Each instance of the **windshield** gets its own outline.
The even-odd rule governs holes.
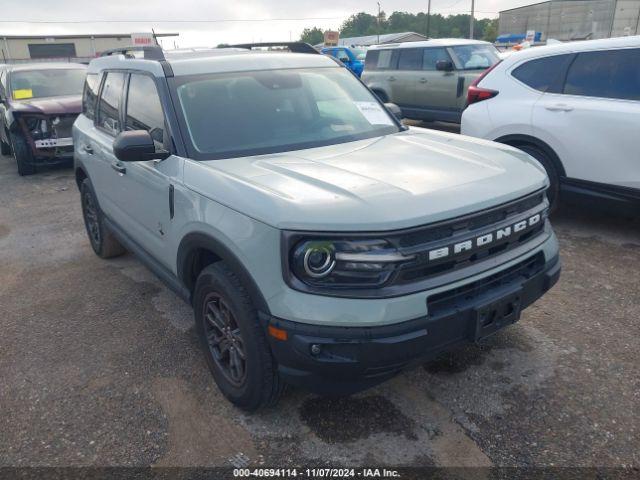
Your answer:
[[[184,121],[197,159],[226,158],[296,150],[352,141],[399,132],[398,125],[368,90],[345,68],[322,68],[239,72],[181,77],[176,77],[176,89]]]
[[[51,69],[43,70],[16,71],[12,73],[10,81],[12,94],[12,98],[16,100],[24,99],[48,97],[71,95],[80,95],[82,94],[86,73],[86,69]]]
[[[356,59],[360,61],[364,61],[366,56],[366,50],[362,49],[352,49],[352,53],[355,55]]]
[[[458,68],[465,70],[485,69],[491,67],[500,60],[498,52],[494,46],[481,44],[479,45],[464,45],[451,47],[458,64]]]

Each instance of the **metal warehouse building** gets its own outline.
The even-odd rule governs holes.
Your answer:
[[[521,35],[533,30],[541,33],[541,40],[553,39],[562,40],[595,39],[640,34],[640,0],[552,0],[499,12],[499,35]]]
[[[115,48],[129,46],[137,42],[152,44],[157,43],[156,37],[164,37],[177,36],[177,33],[151,34],[153,33],[133,34],[121,34],[70,35],[44,36],[0,35],[0,63],[16,63],[32,61],[59,60],[81,62],[86,62],[103,51]]]

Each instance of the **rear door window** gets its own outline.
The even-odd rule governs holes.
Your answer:
[[[108,72],[103,87],[99,103],[96,125],[108,133],[113,136],[117,135],[121,130],[120,119],[120,106],[123,90],[125,75],[120,72]]]
[[[436,65],[438,61],[442,60],[451,61],[451,59],[445,48],[425,48],[423,54],[422,69],[432,71],[436,70]]]
[[[422,50],[415,48],[407,48],[399,50],[398,70],[420,70],[422,65]]]
[[[564,94],[595,97],[630,100],[640,100],[640,49],[629,49],[589,52],[579,53],[569,68],[564,87]]]
[[[561,93],[562,89],[562,82],[567,68],[574,56],[573,54],[567,54],[565,55],[558,55],[535,59],[527,62],[513,70],[512,76],[528,86],[541,92],[554,93]]]
[[[165,124],[163,111],[157,88],[153,79],[149,76],[141,74],[132,74],[130,78],[127,100],[125,130],[145,130],[149,132],[155,143],[157,148],[163,148],[165,139]]]

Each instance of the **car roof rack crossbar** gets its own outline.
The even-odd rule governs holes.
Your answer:
[[[286,47],[289,51],[293,53],[297,53],[320,54],[314,47],[307,43],[303,42],[264,42],[260,43],[251,43],[230,45],[227,47],[233,48],[237,48],[250,49],[265,47]]]
[[[131,46],[107,50],[102,52],[100,56],[107,56],[121,54],[128,58],[135,58],[132,52],[143,52],[144,56],[143,58],[149,60],[164,61],[165,59],[163,49],[158,45],[150,45],[146,46]]]

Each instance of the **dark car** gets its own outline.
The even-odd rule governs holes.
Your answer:
[[[81,100],[86,71],[86,66],[80,64],[42,63],[6,66],[0,68],[0,148],[3,155],[13,154],[16,159],[19,175],[28,175],[34,173],[38,165],[51,165],[72,160],[73,154],[72,125],[82,109]]]

